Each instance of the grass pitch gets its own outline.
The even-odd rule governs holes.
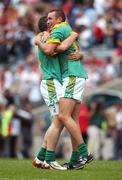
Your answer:
[[[37,169],[32,166],[32,161],[30,160],[20,160],[4,159],[0,159],[0,180],[122,180],[122,161],[93,161],[82,170],[70,170],[66,171],[52,170],[47,170]]]

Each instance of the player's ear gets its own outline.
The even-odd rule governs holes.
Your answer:
[[[59,22],[57,23],[61,23],[62,21],[62,17],[58,17],[57,21]]]

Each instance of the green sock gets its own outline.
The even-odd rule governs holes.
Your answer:
[[[55,161],[56,157],[56,156],[54,151],[51,151],[47,150],[46,153],[45,159],[47,163],[52,162],[50,161]]]
[[[45,159],[46,149],[42,147],[41,146],[39,153],[38,151],[37,157],[39,160],[44,161]]]
[[[76,163],[79,159],[79,155],[78,151],[73,151],[71,156],[70,161],[71,164]]]
[[[88,152],[87,147],[85,143],[80,144],[78,146],[79,156],[86,157],[88,157]]]

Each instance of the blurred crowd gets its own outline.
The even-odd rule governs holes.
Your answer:
[[[87,104],[87,102],[84,98],[84,101],[81,107],[80,115],[79,120],[81,131],[83,134],[84,139],[87,143],[89,151],[93,154],[95,159],[114,160],[112,159],[117,160],[122,158],[122,142],[121,138],[122,132],[122,102],[118,101],[116,101],[113,107],[106,107],[106,104],[103,98],[99,98],[95,101],[93,101],[89,104]]]
[[[32,110],[32,106],[30,102],[27,98],[23,97],[21,100],[21,104],[18,109],[15,103],[14,98],[10,92],[9,90],[5,90],[4,95],[5,96],[0,102],[0,157],[13,157],[11,158],[19,157],[19,155],[18,153],[17,155],[18,138],[20,135],[21,133],[22,139],[21,146],[18,152],[19,154],[20,153],[21,157],[29,158],[30,156],[30,150],[32,146],[32,126],[34,118],[33,117]]]
[[[40,17],[44,15],[50,10],[56,7],[62,7],[73,30],[79,33],[79,39],[78,41],[81,48],[85,55],[84,58],[83,63],[86,67],[88,71],[89,77],[87,81],[87,88],[94,88],[105,83],[110,82],[122,75],[122,0],[45,0],[3,0],[5,1],[0,0],[0,135],[0,156],[5,156],[16,157],[15,149],[11,148],[16,147],[17,139],[22,131],[22,146],[20,150],[23,157],[29,157],[30,148],[32,147],[32,127],[33,121],[32,108],[44,103],[40,94],[39,85],[41,78],[41,73],[39,67],[36,47],[34,45],[34,38],[38,32],[37,24]],[[122,137],[116,133],[122,131],[122,127],[118,127],[121,121],[122,107],[116,104],[116,111],[114,119],[113,127],[108,128],[109,126],[109,122],[106,126],[103,122],[103,129],[97,125],[96,133],[100,130],[104,131],[103,135],[94,134],[95,130],[91,128],[84,136],[90,135],[94,135],[98,137],[102,136],[103,139],[108,138],[109,134],[112,139],[110,143],[112,147],[117,137]],[[98,105],[91,104],[91,111],[89,108],[89,119],[88,124],[92,124],[93,116],[92,110]],[[101,155],[97,155],[98,147],[95,151],[96,159],[101,158]],[[93,145],[92,140],[90,140],[90,147],[92,151]],[[98,56],[94,53],[95,49],[101,56]],[[114,154],[107,159],[116,158]],[[110,154],[113,152],[117,152],[117,148],[109,153]],[[43,130],[43,122],[40,128]],[[106,52],[110,52],[109,57]],[[4,151],[4,149],[10,149],[8,151]],[[104,147],[100,143],[100,147]],[[100,52],[102,48],[104,51]],[[107,133],[109,129],[110,133]],[[9,145],[9,148],[5,147]]]

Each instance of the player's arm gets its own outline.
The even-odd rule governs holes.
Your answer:
[[[51,44],[43,43],[39,42],[38,46],[40,47],[45,54],[52,56],[55,54],[55,50],[58,45],[57,43],[49,43]]]
[[[76,32],[72,32],[72,34],[62,42],[60,42],[62,43],[58,45],[56,49],[56,52],[62,52],[67,50],[73,43],[76,39],[77,39],[78,35]]]
[[[62,52],[66,50],[74,43],[78,36],[78,34],[74,32],[72,32],[72,34],[66,39],[58,45],[56,49],[57,53],[60,52]],[[83,58],[83,52],[79,51],[80,52],[70,54],[68,57],[69,60],[78,60]],[[60,34],[59,35],[60,37]]]
[[[40,33],[36,36],[35,41],[35,45],[38,45],[42,50],[45,54],[52,55],[54,54],[55,50],[58,45],[58,43],[52,43],[46,44],[48,43],[43,43],[41,42],[42,34]]]
[[[61,44],[63,37],[62,29],[61,31],[60,28],[57,28],[53,30],[50,34],[50,36],[47,40],[46,44],[40,44],[40,46],[44,52],[45,53],[51,56],[55,55],[56,53],[57,55],[56,49],[59,44]]]

